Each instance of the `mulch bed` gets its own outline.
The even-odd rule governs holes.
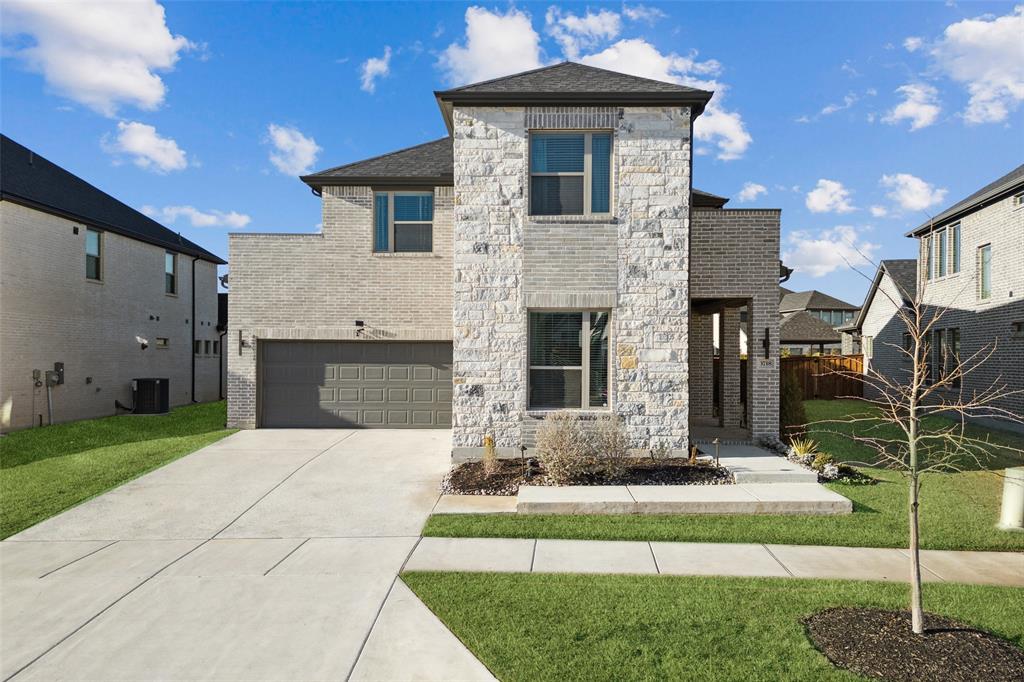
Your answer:
[[[691,465],[686,458],[637,459],[629,463],[620,475],[610,477],[598,463],[590,466],[584,474],[572,481],[571,485],[712,485],[733,484],[733,478],[726,469],[709,464]],[[525,468],[522,460],[506,459],[498,460],[498,470],[489,477],[485,476],[481,462],[469,462],[458,465],[451,470],[442,484],[442,492],[446,494],[469,495],[517,495],[520,484],[537,485],[554,485],[547,478],[543,469],[535,458],[527,458]]]
[[[890,681],[991,682],[1024,679],[1024,651],[1008,641],[942,616],[925,614],[925,635],[916,635],[912,632],[910,611],[895,611],[865,608],[832,608],[813,615],[804,620],[808,635],[814,645],[835,665],[871,678]]]

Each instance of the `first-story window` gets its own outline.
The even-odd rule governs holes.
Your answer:
[[[202,340],[194,340],[194,355],[202,355]]]
[[[559,409],[568,408],[591,409],[608,408],[609,342],[609,311],[529,312],[529,407],[535,409]]]
[[[177,265],[176,253],[169,251],[165,251],[165,293],[170,294],[176,294],[177,290],[176,286],[177,272],[176,263]]]
[[[373,250],[377,252],[432,252],[433,192],[381,191],[374,194],[374,227]]]
[[[960,328],[952,328],[947,330],[948,357],[945,372],[953,371],[959,368],[960,364]],[[956,389],[961,385],[960,377],[958,374],[953,381],[953,385]]]
[[[611,160],[612,134],[608,132],[535,132],[530,135],[530,215],[577,215],[608,214],[610,210]]]
[[[86,270],[86,275],[89,280],[102,280],[102,235],[99,231],[87,228],[85,238]]]
[[[219,355],[219,341],[213,341],[213,355]]]
[[[932,383],[942,378],[945,373],[945,360],[948,350],[946,343],[944,330],[940,329],[935,329],[932,333],[933,338],[931,348],[933,356],[930,370],[930,379]]]

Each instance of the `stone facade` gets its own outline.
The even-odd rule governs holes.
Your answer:
[[[265,234],[243,233],[230,235],[231,291],[228,334],[225,343],[228,354],[228,424],[236,428],[254,428],[257,424],[257,362],[260,340],[448,340],[452,339],[452,187],[434,187],[433,251],[429,253],[373,253],[372,187],[327,187],[323,194],[323,228],[321,234]],[[356,318],[365,322],[364,332],[357,336]]]
[[[168,296],[164,289],[164,248],[104,230],[102,238],[102,281],[87,280],[85,273],[85,223],[66,219],[4,200],[0,207],[0,430],[7,431],[47,423],[46,386],[35,386],[32,370],[52,370],[56,361],[65,364],[65,384],[52,387],[54,423],[114,415],[114,400],[131,405],[130,380],[142,377],[167,377],[169,381],[171,406],[219,399],[218,370],[221,349],[214,353],[217,331],[217,264],[196,260],[196,320],[192,319],[192,256],[177,255],[177,294]],[[196,396],[192,396],[192,328],[194,324],[202,349],[196,359]],[[166,347],[157,345],[158,337],[168,340]]]
[[[527,416],[527,315],[530,308],[611,309],[614,367],[610,380],[611,409],[622,416],[635,447],[685,448],[687,439],[688,209],[691,146],[689,109],[661,107],[629,108],[456,107],[454,112],[455,200],[454,372],[456,381],[453,437],[455,448],[480,448],[485,435],[493,435],[499,448],[513,449],[524,442],[523,424]],[[531,127],[548,129],[613,128],[612,217],[604,220],[528,216],[528,140]]]

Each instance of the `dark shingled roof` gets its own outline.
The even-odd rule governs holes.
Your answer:
[[[943,223],[962,215],[1007,192],[1016,189],[1024,188],[1024,163],[1003,176],[985,186],[976,192],[938,214],[934,218],[924,223],[910,232],[905,236],[912,236],[931,229],[933,225],[937,227]]]
[[[567,61],[554,65],[458,87],[434,93],[441,100],[459,99],[462,95],[485,94],[536,94],[579,95],[608,94],[617,96],[624,94],[655,94],[696,96],[707,101],[713,93],[691,87],[630,75],[573,62]]]
[[[303,181],[318,191],[324,187],[333,185],[448,186],[453,185],[453,145],[451,136],[371,158],[331,168],[301,177]],[[693,188],[693,207],[721,208],[729,199]]]
[[[841,341],[841,334],[819,318],[806,311],[799,311],[783,316],[780,325],[780,343],[837,343]]]
[[[917,283],[917,261],[913,259],[888,259],[881,262],[856,319],[849,327],[855,329],[860,329],[864,318],[880,286],[883,274],[887,273],[903,293],[905,304],[910,304],[916,295]]]
[[[0,135],[0,197],[6,200],[178,252],[223,265],[224,260],[53,163],[4,135]]]
[[[816,290],[790,293],[782,297],[779,308],[780,312],[788,312],[800,310],[856,310],[857,306],[845,302]]]
[[[380,184],[397,185],[419,185],[428,186],[453,184],[453,144],[451,136],[371,158],[335,167],[304,176],[300,179],[318,190],[326,185]]]

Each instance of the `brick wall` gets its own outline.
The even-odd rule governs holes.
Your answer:
[[[266,234],[244,233],[230,235],[231,293],[227,345],[229,425],[245,428],[257,426],[256,370],[260,339],[342,340],[359,338],[385,340],[450,340],[452,335],[452,188],[434,188],[433,253],[376,254],[372,250],[372,187],[326,187],[323,194],[323,229],[321,234]],[[357,337],[354,322],[359,319],[367,325],[363,336]]]
[[[778,330],[779,325],[778,300],[780,210],[697,209],[692,213],[691,252],[692,265],[691,292],[692,299],[746,299],[748,307],[748,334],[750,359],[748,363],[748,424],[754,438],[778,436],[779,365]],[[767,328],[771,345],[766,359],[761,341]],[[694,351],[711,352],[705,346]]]
[[[218,340],[216,264],[196,261],[196,319],[191,320],[191,256],[178,254],[178,295],[170,296],[164,293],[164,248],[108,232],[102,236],[103,270],[102,282],[88,281],[85,276],[85,225],[3,200],[0,211],[0,431],[22,428],[47,421],[46,388],[33,385],[32,369],[51,370],[55,362],[65,362],[65,384],[52,388],[55,423],[115,414],[114,400],[131,404],[130,380],[140,377],[169,377],[171,405],[191,403],[191,327],[197,320],[196,338],[211,343],[211,353],[196,358],[196,400],[207,401],[218,399],[218,356],[212,355],[212,341]],[[157,337],[169,339],[168,348],[156,348]],[[149,342],[144,351],[136,336]]]

